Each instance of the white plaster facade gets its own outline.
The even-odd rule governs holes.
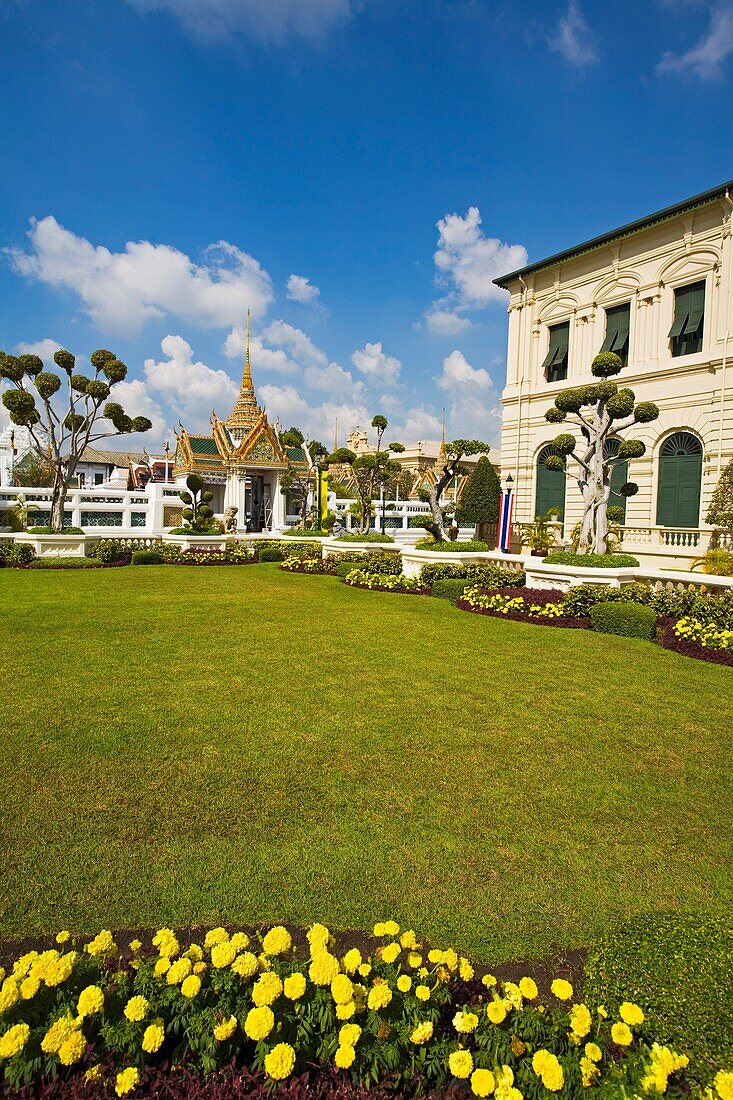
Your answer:
[[[627,500],[624,547],[632,552],[646,546],[662,557],[696,556],[707,547],[705,515],[721,470],[733,455],[733,239],[731,235],[733,181],[705,194],[496,281],[510,291],[507,378],[502,397],[503,412],[501,454],[502,475],[513,474],[516,492],[515,519],[529,523],[535,515],[539,451],[564,428],[548,423],[543,416],[561,390],[594,382],[590,364],[604,343],[608,309],[629,303],[628,364],[614,380],[621,386],[633,388],[637,401],[654,401],[660,408],[660,419],[627,432],[646,443],[645,457],[629,462],[628,477],[639,485],[639,493]],[[690,432],[702,445],[702,473],[699,512],[694,536],[688,524],[676,533],[657,523],[660,451],[666,439],[678,431]],[[703,281],[705,290],[701,350],[675,357],[669,333],[675,317],[675,290]],[[550,342],[550,326],[569,322],[567,378],[549,383],[543,368]],[[582,501],[577,485],[568,478],[565,503],[565,538],[582,515]]]

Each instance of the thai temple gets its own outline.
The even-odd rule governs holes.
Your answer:
[[[198,473],[204,480],[206,488],[215,494],[211,507],[217,515],[236,508],[237,529],[257,532],[285,527],[287,510],[286,495],[280,491],[280,478],[291,466],[303,472],[312,470],[311,458],[305,448],[283,447],[277,429],[269,421],[266,411],[258,405],[252,379],[250,359],[250,317],[248,312],[245,362],[239,394],[234,407],[225,421],[212,412],[210,435],[189,433],[183,425],[179,425],[173,471],[174,477],[182,479],[191,473]]]

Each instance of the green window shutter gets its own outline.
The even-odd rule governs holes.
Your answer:
[[[544,464],[545,460],[550,453],[554,453],[549,445],[541,449],[537,459],[535,506],[534,516],[544,515],[552,508],[558,513],[561,522],[564,518],[565,495],[566,489],[566,476],[564,472],[548,470]]]
[[[700,442],[689,432],[679,432],[668,438],[662,446],[659,462],[659,480],[657,510],[657,524],[668,527],[693,528],[699,525],[700,502],[703,454]]]
[[[702,322],[704,314],[705,288],[705,282],[692,285],[688,288],[689,308],[689,312],[683,335],[692,336],[696,334]]]
[[[606,334],[600,351],[611,351],[619,355],[625,367],[626,363],[630,324],[630,302],[623,305],[607,310],[606,317]]]
[[[567,364],[569,341],[569,322],[565,322],[558,325],[550,326],[549,335],[550,340],[548,353],[542,365],[542,369],[546,374],[548,382],[560,381],[567,377]]]
[[[542,371],[549,369],[554,363],[559,351],[558,347],[551,344],[546,357],[542,364]]]
[[[687,306],[682,306],[679,297],[676,297],[675,306],[675,315],[674,320],[668,335],[670,339],[676,339],[681,335],[685,328],[689,313]]]

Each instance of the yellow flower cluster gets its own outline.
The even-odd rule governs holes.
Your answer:
[[[705,648],[711,648],[720,649],[727,652],[733,652],[733,630],[720,628],[714,623],[705,624],[695,618],[683,617],[674,625],[674,631],[677,637],[685,640],[694,642]]]
[[[278,926],[269,930],[264,937],[262,944],[265,953],[272,956],[280,956],[285,954],[290,951],[292,944],[291,936],[287,930],[282,926]]]
[[[136,1068],[132,1067],[118,1073],[116,1077],[115,1088],[116,1095],[120,1097],[128,1094],[134,1090],[139,1082],[140,1077],[139,1072]]]
[[[0,1059],[8,1059],[14,1056],[22,1050],[27,1042],[30,1035],[30,1027],[25,1023],[20,1023],[11,1027],[0,1039]]]
[[[564,1084],[564,1072],[555,1054],[543,1049],[536,1051],[532,1059],[532,1068],[548,1091],[557,1092],[561,1090]]]
[[[265,1056],[265,1069],[269,1077],[275,1080],[283,1080],[291,1074],[295,1064],[295,1051],[288,1043],[279,1043]]]
[[[139,1022],[143,1020],[147,1014],[150,1005],[144,996],[138,995],[129,999],[123,1011],[126,1018],[132,1022]]]
[[[101,989],[97,985],[92,985],[85,988],[80,994],[77,1003],[77,1012],[80,1017],[89,1016],[101,1012],[104,1006],[104,995]]]
[[[642,1080],[642,1086],[645,1091],[655,1091],[661,1093],[666,1092],[670,1075],[684,1068],[690,1063],[686,1055],[679,1055],[667,1047],[654,1043],[651,1049],[651,1056],[646,1073]],[[643,1022],[643,1013],[642,1019],[637,1022]]]
[[[94,957],[106,957],[113,954],[118,950],[110,930],[103,930],[86,946],[85,950]]]
[[[156,1018],[146,1027],[142,1041],[142,1049],[147,1053],[155,1053],[159,1050],[163,1043],[165,1038],[165,1032],[162,1018]]]

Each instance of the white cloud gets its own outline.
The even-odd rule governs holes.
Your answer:
[[[266,406],[271,422],[278,416],[285,425],[296,424],[311,438],[322,440],[328,447],[332,443],[336,421],[339,425],[339,434],[342,440],[356,423],[369,423],[370,415],[366,407],[356,402],[342,402],[326,401],[319,404],[310,403],[297,388],[291,385],[278,386],[266,384],[258,388],[261,402]]]
[[[501,436],[501,407],[488,405],[473,395],[464,395],[453,400],[448,410],[446,432],[447,438],[478,438],[488,443],[494,448],[498,448]],[[491,457],[498,460],[498,452]]]
[[[568,6],[564,14],[560,19],[554,35],[550,38],[550,48],[561,54],[568,63],[578,67],[584,67],[597,63],[599,59],[591,30],[579,5],[577,0],[569,0]]]
[[[276,320],[266,327],[260,336],[251,338],[251,360],[253,369],[261,369],[263,373],[270,371],[285,373],[300,372],[302,383],[306,388],[323,391],[358,402],[363,398],[364,385],[338,364],[330,361],[325,353],[315,345],[305,332],[281,320]],[[224,345],[224,352],[230,358],[240,359],[245,355],[246,339],[245,330],[238,326],[228,336]]]
[[[452,391],[458,389],[486,390],[492,387],[492,380],[488,372],[482,368],[475,369],[470,365],[461,351],[456,349],[443,360],[443,372],[437,380],[437,384],[446,391]]]
[[[141,11],[166,10],[178,17],[187,30],[202,38],[228,38],[235,34],[241,33],[260,40],[280,43],[290,37],[298,37],[315,41],[347,19],[358,6],[353,0],[127,0]]]
[[[440,335],[457,335],[472,326],[469,319],[461,316],[453,310],[443,309],[436,305],[425,313],[425,319],[429,330],[433,333]]]
[[[121,450],[138,450],[144,447],[151,452],[159,451],[167,431],[167,419],[163,410],[150,394],[148,386],[140,379],[134,379],[129,381],[125,380],[115,385],[110,398],[120,403],[130,417],[145,416],[152,422],[152,427],[147,433],[134,433],[110,440],[110,447]],[[100,441],[98,445],[104,447],[104,441]],[[102,424],[110,423],[102,420]]]
[[[219,414],[227,416],[237,398],[238,386],[223,370],[215,370],[198,361],[194,362],[191,346],[180,336],[169,335],[161,341],[161,348],[166,359],[158,362],[152,358],[145,359],[144,372],[148,390],[152,393],[159,394],[176,416],[182,419],[187,429],[199,430],[208,428],[211,411],[218,406]]]
[[[366,342],[363,349],[354,350],[352,361],[357,370],[364,375],[371,384],[378,385],[394,385],[398,383],[402,364],[398,359],[384,353],[381,342],[373,343]]]
[[[15,355],[31,354],[40,357],[43,361],[45,366],[53,370],[58,370],[53,360],[53,355],[63,346],[50,338],[46,338],[39,341],[31,343],[20,342],[15,349]]]
[[[78,296],[81,306],[102,330],[127,333],[139,331],[146,320],[172,314],[208,329],[236,324],[248,307],[256,317],[263,314],[273,297],[270,277],[255,259],[224,240],[208,247],[204,265],[195,264],[187,255],[168,245],[156,245],[146,241],[127,243],[122,252],[113,252],[101,245],[97,246],[64,228],[53,216],[33,221],[29,233],[32,250],[7,249],[12,265],[17,273],[55,287],[69,288]]]
[[[291,274],[287,281],[287,298],[300,303],[312,303],[320,296],[320,289],[311,283],[307,277]]]
[[[329,359],[322,350],[316,347],[305,332],[281,320],[275,320],[263,332],[263,336],[267,342],[275,346],[287,348],[292,356],[303,363],[318,366],[325,366]]]
[[[698,42],[686,52],[680,55],[669,52],[665,53],[656,66],[657,73],[691,72],[702,80],[720,77],[723,63],[733,52],[733,3],[729,0],[719,0],[711,6],[710,24],[706,32]]]
[[[440,439],[442,428],[441,419],[428,407],[421,405],[407,409],[398,422],[390,423],[388,431],[390,439],[396,439],[408,446],[415,444],[418,440]]]

